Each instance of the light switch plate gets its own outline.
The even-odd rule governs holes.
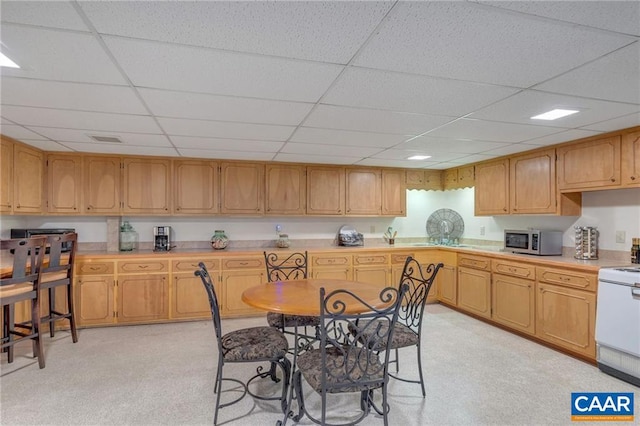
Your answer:
[[[626,235],[625,231],[616,231],[616,243],[625,243],[626,241]]]

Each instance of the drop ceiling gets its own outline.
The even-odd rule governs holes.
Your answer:
[[[1,68],[1,133],[47,151],[102,153],[445,169],[624,128],[640,125],[640,1],[563,1],[283,2],[9,1],[0,2],[1,51],[20,65],[21,69]],[[578,109],[579,113],[551,122],[529,118],[554,108]],[[116,137],[122,142],[96,142],[91,136]],[[409,155],[431,155],[426,161],[408,161]]]

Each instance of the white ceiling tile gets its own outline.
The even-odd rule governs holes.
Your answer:
[[[309,112],[314,105],[310,103],[291,102],[255,99],[203,94],[147,89],[139,89],[140,94],[152,112],[157,116],[224,121],[251,122],[258,124],[270,124],[297,125]]]
[[[482,140],[462,140],[451,138],[444,138],[432,137],[431,134],[415,138],[396,146],[395,149],[407,150],[424,152],[427,155],[431,155],[445,153],[453,153],[468,154],[480,152],[505,146],[505,142],[497,142]]]
[[[447,161],[451,161],[463,157],[468,156],[468,153],[438,152],[433,152],[429,150],[421,150],[415,151],[399,149],[389,149],[372,156],[372,158],[381,159],[408,161],[412,163],[423,161],[431,163]],[[408,160],[409,156],[418,155],[430,155],[430,158],[423,160]]]
[[[64,142],[63,145],[75,151],[80,152],[94,153],[115,154],[154,156],[167,156],[169,157],[178,155],[174,148],[164,147],[140,146],[128,146],[125,148],[120,144],[99,144],[95,143],[91,144],[71,142]]]
[[[291,142],[306,143],[312,143],[332,145],[344,145],[366,147],[374,147],[385,148],[393,146],[409,138],[409,136],[388,134],[361,132],[341,130],[311,128],[307,127],[299,127],[290,138]]]
[[[0,133],[6,136],[19,140],[24,140],[28,139],[35,140],[47,140],[44,136],[38,132],[35,132],[26,128],[22,126],[3,123],[0,129]]]
[[[636,41],[632,45],[611,53],[597,60],[552,79],[534,87],[539,90],[600,99],[640,104],[640,41]],[[640,14],[637,18],[640,23]]]
[[[559,128],[510,123],[505,123],[488,121],[473,119],[460,119],[439,128],[428,134],[431,137],[447,137],[451,138],[500,142],[518,142],[559,132]]]
[[[635,112],[640,111],[640,104],[634,105],[604,101],[536,91],[526,90],[506,99],[472,113],[467,117],[486,120],[554,127],[573,128],[583,126],[598,120],[609,119]],[[573,109],[581,112],[552,121],[534,120],[531,117],[557,108],[562,109]]]
[[[2,44],[8,48],[12,54],[12,58],[21,68],[3,68],[2,73],[6,76],[10,76],[65,81],[70,81],[121,85],[127,83],[93,35],[89,34],[53,30],[4,24],[2,28]]]
[[[159,134],[129,133],[125,132],[110,132],[86,130],[57,128],[39,127],[32,126],[30,129],[49,138],[62,143],[69,142],[103,144],[106,142],[97,142],[89,137],[94,136],[116,137],[120,139],[122,143],[116,143],[116,146],[126,147],[130,145],[143,146],[171,147],[171,143],[166,136]]]
[[[450,116],[460,116],[516,93],[516,89],[477,83],[443,79],[358,68],[348,68],[323,99],[323,103],[347,106],[383,109],[397,111]]]
[[[321,155],[315,156],[300,154],[278,153],[273,159],[274,161],[291,162],[299,162],[319,164],[327,164],[348,165],[355,164],[361,157],[334,156],[330,155]]]
[[[178,150],[181,156],[193,158],[225,159],[236,160],[261,161],[270,161],[274,155],[273,153],[238,151],[208,150],[202,149],[179,148]]]
[[[231,50],[336,63],[347,63],[393,5],[389,2],[194,2],[187,8],[180,2],[128,2],[81,2],[81,7],[100,33]]]
[[[432,169],[438,162],[426,162],[422,161],[420,162],[404,160],[397,160],[374,158],[366,158],[354,164],[365,166],[382,167],[416,168],[417,169],[427,168]]]
[[[26,138],[20,140],[28,145],[32,146],[38,149],[46,151],[67,152],[73,151],[69,148],[54,141],[44,140],[31,140]]]
[[[0,124],[5,124],[9,125],[14,124],[14,123],[7,119],[3,117],[0,117]]]
[[[17,23],[56,28],[88,31],[88,29],[74,8],[72,2],[62,1],[9,1],[3,0],[0,4],[0,15],[3,23]]]
[[[438,1],[434,2],[399,2],[390,14],[388,19],[356,59],[355,65],[427,75],[521,87],[526,87],[560,74],[632,41],[629,37],[531,17],[495,8],[485,7],[472,2]]]
[[[318,100],[341,71],[342,66],[271,57],[212,50],[207,49],[133,40],[105,37],[105,41],[135,86],[227,95],[307,102],[314,102]]]
[[[147,114],[146,110],[132,89],[125,86],[112,86],[92,84],[61,82],[16,78],[2,77],[2,104],[65,109],[128,114]]]
[[[499,156],[508,155],[514,154],[529,150],[534,150],[540,147],[537,145],[532,145],[521,143],[514,144],[507,144],[502,146],[502,147],[489,150],[483,152],[483,154],[488,155],[495,155]]]
[[[595,123],[582,127],[586,130],[591,130],[603,132],[614,131],[619,129],[623,129],[636,126],[640,126],[640,113],[635,113],[622,117],[620,117],[610,120]]]
[[[182,152],[185,149],[220,150],[231,151],[244,151],[270,153],[277,153],[285,142],[275,141],[241,140],[231,139],[193,137],[179,136],[171,136],[172,143]]]
[[[528,145],[546,146],[570,141],[596,135],[601,132],[579,129],[573,129],[538,138],[530,139],[524,142]]]
[[[337,129],[399,134],[420,134],[451,121],[454,117],[390,111],[386,110],[357,108],[320,104],[311,113],[304,123],[308,127],[332,128]]]
[[[295,128],[291,126],[252,124],[182,119],[168,118],[158,118],[159,122],[169,136],[179,136],[214,137],[220,138],[285,141],[291,134]]]
[[[325,155],[328,151],[333,155],[352,157],[365,157],[372,156],[380,152],[382,148],[372,148],[360,146],[330,145],[303,143],[299,143],[287,142],[280,152],[284,153],[295,154],[320,155]]]
[[[16,106],[3,106],[2,114],[9,119],[27,126],[53,127],[83,129],[90,130],[110,132],[160,133],[160,129],[152,118],[148,116],[118,114],[61,110]]]
[[[614,8],[611,1],[583,1],[579,2],[571,1],[480,1],[484,4],[553,19],[618,32],[640,36],[640,3],[636,1],[616,1]]]
[[[451,160],[452,163],[465,164],[473,163],[488,160],[499,157],[502,155],[487,153],[483,153],[481,154],[474,154],[454,160]]]
[[[434,165],[427,168],[432,169],[434,169],[441,170],[458,167],[464,164],[465,163],[459,162],[440,162],[442,163],[437,163]]]

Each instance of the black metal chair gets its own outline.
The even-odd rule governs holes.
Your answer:
[[[40,290],[48,290],[48,312],[45,316],[41,317],[41,324],[49,324],[50,337],[55,337],[55,322],[61,320],[68,320],[69,322],[73,344],[78,341],[74,310],[73,305],[73,282],[75,259],[77,244],[77,233],[68,233],[59,235],[47,235],[47,244],[48,252],[45,256],[46,261],[42,271]],[[64,287],[66,294],[66,312],[61,312],[56,309],[56,289]],[[62,252],[64,246],[70,249],[66,252]]]
[[[403,294],[408,289],[404,286],[399,289],[390,287],[381,291],[380,298],[382,308],[377,308],[360,299],[357,295],[346,290],[337,290],[327,294],[323,287],[320,292],[320,324],[319,329],[320,347],[300,354],[297,360],[297,369],[292,378],[299,409],[297,416],[290,415],[296,423],[305,415],[317,424],[328,425],[336,424],[327,422],[328,394],[360,393],[360,413],[355,418],[345,419],[344,425],[359,423],[369,414],[372,408],[379,414],[383,416],[384,424],[388,425],[388,414],[390,410],[387,398],[389,348],[384,346],[385,341],[392,340]],[[311,414],[305,404],[302,383],[302,376],[307,383],[321,398],[321,411],[319,419]],[[367,321],[368,326],[360,324],[361,333],[351,333],[351,329],[359,319]],[[374,392],[377,388],[381,390],[382,403],[379,407],[374,401]],[[356,314],[347,313],[346,306],[350,311],[357,305],[362,313]],[[331,415],[333,421],[339,421],[338,416]]]
[[[4,240],[0,241],[0,249],[4,253],[13,252],[13,265],[11,277],[0,278],[0,300],[3,311],[3,325],[1,350],[8,353],[8,363],[14,362],[14,345],[24,339],[32,339],[34,356],[38,358],[39,367],[44,369],[45,365],[40,329],[39,290],[46,239],[45,237],[35,237],[33,238]],[[31,317],[30,323],[25,327],[25,331],[19,331],[15,329],[14,304],[23,301],[30,301]],[[20,339],[14,339],[14,335],[20,337]]]
[[[306,279],[308,275],[307,251],[303,253],[298,252],[283,256],[279,256],[278,253],[270,253],[264,252],[265,262],[268,282],[285,281],[295,279]],[[305,327],[317,327],[320,322],[319,318],[315,316],[289,315],[270,312],[267,315],[267,321],[270,326],[277,328],[286,333],[286,328],[299,327],[304,327],[305,330],[304,335],[308,335]]]
[[[396,364],[396,374],[388,373],[395,379],[411,383],[420,383],[423,397],[426,397],[421,360],[421,336],[424,313],[424,309],[429,292],[437,274],[443,263],[431,264],[423,268],[418,261],[409,256],[405,262],[399,286],[407,286],[409,290],[405,293],[400,311],[398,321],[395,326],[395,330],[390,341],[389,347],[394,350],[394,358],[388,362]],[[402,348],[416,346],[417,352],[417,361],[419,381],[398,376],[399,368],[398,350]],[[366,336],[368,332],[362,328],[371,326],[364,320],[351,328],[353,332]]]
[[[214,418],[214,424],[217,424],[218,410],[238,402],[248,393],[254,398],[262,400],[280,400],[283,412],[287,411],[287,391],[290,383],[291,363],[286,357],[288,350],[288,343],[286,338],[278,329],[271,327],[255,327],[237,330],[223,335],[219,310],[219,306],[213,283],[204,263],[200,261],[199,268],[194,274],[200,277],[207,293],[209,300],[218,349],[218,362],[213,392],[217,393]],[[256,374],[245,382],[234,378],[223,377],[223,366],[228,363],[263,363],[278,364],[282,371],[282,392],[280,396],[267,397],[258,395],[251,391],[249,387],[255,379],[270,377],[271,373],[260,365],[256,370]],[[220,404],[223,381],[232,381],[242,386],[242,395],[227,403]]]

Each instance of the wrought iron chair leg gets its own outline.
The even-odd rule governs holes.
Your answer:
[[[420,340],[417,345],[417,356],[418,368],[420,383],[423,398],[427,397],[426,396],[425,388],[424,383],[422,366],[421,359],[421,347]]]

